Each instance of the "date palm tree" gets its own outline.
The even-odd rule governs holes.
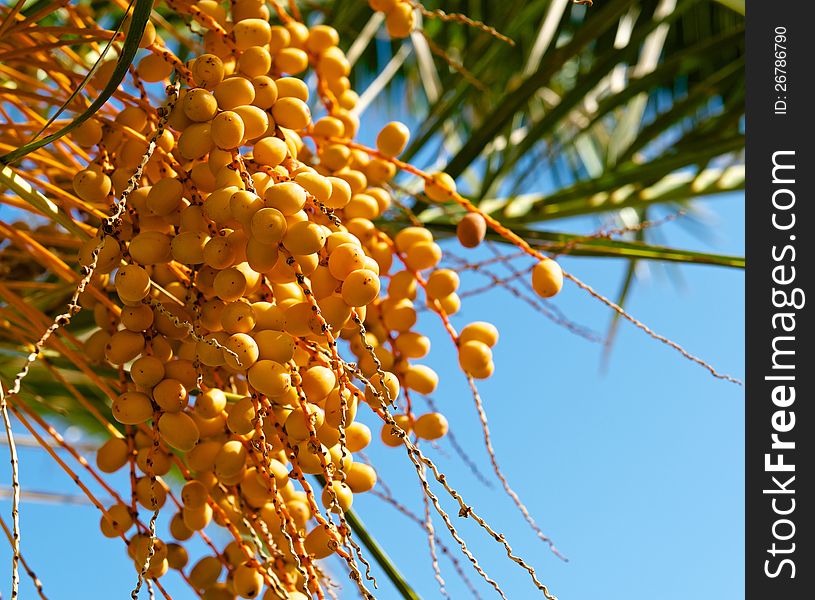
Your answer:
[[[671,247],[649,224],[667,216],[695,216],[695,199],[720,197],[744,189],[744,0],[598,0],[594,3],[565,0],[455,0],[415,2],[417,26],[407,39],[392,40],[384,34],[384,17],[360,0],[292,0],[288,5],[310,23],[327,22],[337,29],[352,66],[352,87],[360,92],[358,108],[362,114],[396,106],[413,132],[403,158],[428,171],[443,170],[456,179],[461,194],[542,252],[583,257],[587,260],[624,259],[629,266],[614,303],[623,308],[642,265],[701,264],[743,269],[744,259]],[[137,94],[126,69],[137,55],[141,29],[123,29],[108,50],[125,57],[106,85],[91,84],[103,42],[110,39],[67,21],[57,0],[11,1],[0,9],[0,218],[5,240],[0,243],[1,312],[23,311],[8,299],[12,295],[48,321],[63,311],[79,275],[64,276],[76,245],[60,246],[44,231],[30,239],[42,248],[37,260],[7,230],[50,221],[51,228],[87,235],[64,209],[64,197],[45,178],[28,176],[33,164],[47,170],[53,145],[123,88]],[[102,410],[109,410],[97,384],[77,367],[75,358],[55,347],[46,347],[21,388],[20,396],[51,421],[79,426],[92,437],[100,428],[90,411],[75,406],[73,389]],[[393,232],[418,220],[439,238],[453,237],[463,210],[433,204],[409,178],[397,178],[393,184],[404,210],[383,214],[380,227]],[[149,18],[182,61],[199,51],[195,26],[175,9],[179,1],[132,0],[133,23]],[[0,377],[6,390],[32,346],[0,315]],[[360,519],[348,513],[359,539],[405,598],[418,597]],[[91,10],[101,29],[117,30],[127,5],[125,1],[73,0]],[[606,233],[592,237],[568,231],[571,217],[591,218]],[[72,336],[83,337],[93,326],[93,316],[80,312],[67,328]],[[525,293],[513,277],[492,281],[521,293]],[[95,376],[116,381],[115,369],[98,368]],[[14,125],[21,120],[43,124],[40,132]],[[621,313],[614,312],[607,336],[610,342]],[[501,236],[489,232],[487,239],[501,244]],[[31,76],[46,85],[31,85]]]

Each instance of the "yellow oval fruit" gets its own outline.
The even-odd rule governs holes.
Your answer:
[[[327,178],[331,185],[331,194],[328,199],[323,202],[328,209],[340,209],[348,205],[352,196],[352,189],[349,183],[345,180],[339,177],[329,177]]]
[[[320,52],[315,70],[317,71],[318,75],[326,80],[327,85],[335,90],[342,90],[338,97],[339,102],[342,107],[350,110],[343,101],[343,97],[347,91],[352,91],[345,87],[345,81],[350,73],[351,67],[350,63],[342,50],[335,45],[324,49]]]
[[[283,182],[267,188],[264,195],[265,203],[267,207],[274,208],[280,211],[283,215],[288,216],[293,215],[304,208],[307,198],[306,192],[303,187],[293,182]]]
[[[84,349],[90,361],[94,363],[101,363],[105,361],[105,348],[111,336],[108,332],[100,329],[92,334],[84,343]]]
[[[563,273],[558,263],[551,259],[546,259],[536,264],[532,270],[532,285],[535,292],[543,298],[549,298],[554,296],[559,293],[562,288],[563,282]]]
[[[404,380],[405,386],[421,394],[428,395],[434,392],[438,384],[439,378],[433,369],[425,365],[412,364],[404,374]]]
[[[358,402],[355,396],[346,388],[341,392],[338,386],[329,392],[324,402],[325,420],[326,424],[333,428],[339,428],[343,423],[344,417],[344,427],[349,427],[352,423],[356,415]]]
[[[248,333],[253,329],[256,323],[254,311],[250,303],[242,299],[238,301],[226,304],[221,312],[220,323],[224,331],[231,334],[240,333]]]
[[[403,437],[398,430],[401,430],[406,435],[410,433],[411,429],[411,423],[408,415],[394,415],[394,422],[399,429],[388,423],[384,423],[381,430],[380,438],[385,445],[391,447],[397,447],[403,445]]]
[[[308,86],[302,79],[295,77],[283,77],[276,80],[279,98],[289,97],[292,98],[296,98],[304,102],[308,101],[309,93]]]
[[[378,158],[373,158],[364,168],[366,176],[370,185],[381,186],[385,184],[395,176],[396,172],[396,166],[391,162],[387,160]]]
[[[285,47],[290,45],[291,39],[291,34],[285,27],[278,25],[271,26],[271,39],[269,43],[270,52],[275,53]]]
[[[97,466],[103,473],[113,473],[126,464],[130,453],[127,442],[121,438],[115,437],[108,440],[97,450],[96,459]]]
[[[409,130],[406,125],[397,121],[393,121],[384,126],[377,136],[376,141],[377,149],[384,155],[388,157],[395,157],[403,152],[408,142],[410,134]]]
[[[371,386],[367,386],[364,393],[366,402],[376,407],[380,406],[380,402],[387,404],[394,402],[399,396],[400,388],[398,377],[389,371],[384,371],[384,387],[382,378],[377,372],[369,379]]]
[[[170,412],[179,412],[187,406],[188,402],[188,394],[186,389],[182,383],[175,379],[169,378],[162,381],[154,387],[152,391],[153,399],[163,411]]]
[[[194,449],[187,453],[187,461],[190,469],[198,475],[204,472],[210,471],[214,469],[215,459],[222,447],[222,443],[216,440],[205,440],[200,442]]]
[[[192,568],[189,574],[190,581],[197,590],[204,590],[210,588],[215,584],[220,576],[223,567],[221,562],[217,557],[211,556],[206,556],[197,562]]]
[[[379,206],[375,198],[368,194],[355,194],[349,203],[344,209],[344,214],[348,219],[356,218],[375,219],[380,213]]]
[[[321,226],[309,221],[303,221],[290,225],[287,229],[282,241],[283,245],[293,254],[298,255],[303,255],[312,254],[320,251],[325,243],[326,235],[324,228]]]
[[[206,244],[209,240],[207,233],[199,231],[187,231],[182,232],[175,236],[171,242],[171,253],[174,259],[178,262],[187,265],[198,265],[204,263],[204,255],[203,251]]]
[[[236,440],[230,440],[222,445],[215,456],[214,461],[214,472],[219,479],[235,477],[245,466],[245,462],[247,457],[247,452],[242,443]]]
[[[151,54],[147,55],[139,61],[137,68],[138,73],[141,79],[145,82],[152,83],[161,81],[167,79],[173,71],[173,65],[168,61],[164,60],[161,54]]]
[[[228,407],[227,426],[231,432],[240,435],[246,435],[254,431],[255,427],[254,421],[256,417],[255,402],[251,397],[245,397]]]
[[[233,573],[233,587],[236,593],[243,598],[257,598],[262,590],[264,582],[263,577],[259,571],[249,563],[245,563],[236,567]]]
[[[132,363],[130,371],[131,378],[136,384],[146,388],[151,388],[158,384],[164,378],[165,374],[164,363],[154,356],[143,356]]]
[[[183,97],[182,104],[185,114],[192,122],[202,122],[211,120],[216,115],[218,108],[218,103],[212,93],[205,89],[201,88],[197,88],[188,91]]]
[[[225,360],[227,365],[237,371],[244,372],[252,366],[257,360],[259,355],[257,345],[252,337],[245,333],[236,333],[229,337],[224,345],[231,352],[224,351]]]
[[[198,189],[200,191],[208,193],[215,191],[216,187],[216,183],[214,175],[209,167],[207,163],[199,163],[190,168],[190,177],[193,183]]]
[[[331,116],[325,116],[316,121],[313,126],[313,132],[315,136],[322,137],[342,137],[345,132],[343,122],[338,118]]]
[[[143,448],[139,448],[136,455],[136,465],[142,473],[162,476],[168,473],[172,465],[168,454],[160,450],[154,450],[152,444]]]
[[[462,329],[459,336],[459,343],[465,343],[471,341],[478,341],[483,343],[490,347],[494,347],[499,338],[499,334],[498,330],[495,326],[488,322],[478,321],[469,324]]]
[[[398,300],[404,299],[411,300],[415,300],[417,293],[418,283],[413,273],[407,270],[396,272],[392,277],[388,286],[388,291],[389,297]]]
[[[230,210],[232,217],[242,225],[244,229],[249,229],[252,217],[259,210],[263,207],[263,201],[253,192],[246,190],[238,190],[230,198]],[[242,245],[246,242],[242,232],[234,232],[230,237],[230,241],[240,241]]]
[[[100,522],[100,528],[104,536],[110,538],[118,537],[128,531],[133,524],[133,520],[128,507],[123,504],[114,504],[102,516]]]
[[[272,330],[263,330],[254,332],[255,343],[257,343],[260,359],[273,361],[283,364],[291,360],[294,354],[294,339],[288,333]]]
[[[195,508],[200,507],[207,503],[207,499],[209,498],[209,491],[204,484],[197,480],[191,480],[184,485],[181,491],[181,497],[183,505]]]
[[[97,203],[101,203],[105,201],[111,190],[111,181],[109,177],[101,171],[94,169],[86,169],[78,172],[73,179],[73,188],[79,198],[88,202]]]
[[[298,98],[290,97],[283,97],[278,99],[272,108],[272,115],[276,123],[281,126],[289,129],[298,130],[306,128],[311,121],[310,109],[306,103]]]
[[[203,54],[194,60],[191,71],[196,84],[207,89],[212,89],[223,80],[224,74],[224,66],[222,60],[218,57],[212,54]]]
[[[139,302],[147,296],[150,290],[151,278],[144,269],[137,265],[127,265],[118,269],[115,280],[115,285],[117,293],[122,300],[129,303]]]
[[[276,101],[278,97],[278,90],[275,81],[271,78],[265,75],[259,75],[252,78],[252,82],[255,92],[255,97],[251,104],[265,110],[270,109]]]
[[[262,109],[255,106],[249,105],[247,106],[240,106],[235,108],[234,112],[239,115],[244,125],[244,130],[243,143],[260,137],[265,134],[269,126],[269,118],[266,112]]]
[[[320,157],[320,165],[331,171],[338,171],[348,165],[348,162],[351,158],[351,150],[343,144],[331,144],[320,149],[319,155]]]
[[[363,424],[358,422],[353,422],[346,429],[346,446],[349,451],[354,453],[364,449],[369,445],[372,438],[370,428]]]
[[[203,249],[203,253],[204,263],[216,269],[223,269],[232,266],[235,261],[236,255],[234,246],[223,236],[218,236],[208,240]]]
[[[322,411],[316,408],[312,407],[307,412],[300,408],[298,408],[290,413],[285,422],[284,427],[288,437],[297,442],[301,442],[309,438],[311,434],[311,430],[318,430],[324,423],[324,415]]]
[[[119,264],[121,259],[121,252],[119,242],[111,236],[107,236],[102,243],[102,248],[98,253],[96,273],[108,273],[115,269]],[[78,260],[82,266],[89,266],[91,263],[92,254],[101,241],[97,236],[86,241],[82,246],[78,254]]]
[[[316,404],[327,396],[336,385],[337,381],[335,374],[331,369],[318,365],[301,372],[301,386],[309,401]]]
[[[266,207],[259,210],[252,216],[250,226],[253,239],[256,239],[260,243],[269,245],[276,244],[284,239],[288,226],[284,214],[275,208]]]
[[[397,2],[386,14],[386,28],[390,36],[395,39],[399,39],[408,37],[413,29],[415,20],[413,8],[408,2]]]
[[[258,18],[251,18],[242,20],[236,23],[233,28],[233,33],[238,50],[244,51],[254,46],[263,46],[267,44],[271,41],[271,29],[270,24],[266,20]]]
[[[242,271],[235,267],[231,267],[218,272],[213,281],[213,285],[215,292],[220,299],[228,302],[237,300],[243,296],[246,290],[247,284],[246,278]]]
[[[77,144],[84,148],[90,148],[99,143],[102,139],[102,126],[97,119],[88,119],[71,132],[72,137]]]
[[[158,421],[158,426],[162,439],[170,446],[183,452],[187,452],[193,448],[198,443],[199,437],[199,432],[194,420],[182,411],[177,413],[166,413],[162,414]]]
[[[112,408],[112,412],[115,419],[122,424],[131,425],[137,425],[145,422],[152,418],[153,414],[153,409],[149,397],[145,394],[133,391],[123,393],[113,401]]]
[[[135,491],[138,502],[148,510],[155,510],[162,507],[166,501],[166,491],[160,480],[153,480],[149,477],[142,477],[137,480]]]
[[[309,35],[309,29],[305,24],[297,21],[291,20],[284,27],[290,32],[290,41],[289,45],[296,48],[304,49]]]
[[[430,180],[425,182],[425,194],[433,201],[441,203],[447,203],[455,200],[456,187],[455,180],[446,173],[440,172],[433,175]]]
[[[476,378],[482,379],[488,377],[492,374],[492,353],[489,346],[479,341],[469,341],[459,346],[459,363],[463,371],[471,375]]]
[[[274,137],[268,137],[257,141],[253,148],[253,156],[254,160],[263,165],[274,167],[280,164],[286,157],[288,152],[288,148],[284,140]]]
[[[405,253],[414,245],[420,242],[432,242],[433,238],[432,233],[424,227],[417,227],[414,226],[401,229],[394,238],[394,244],[399,252]]]
[[[203,158],[213,147],[213,143],[210,123],[205,122],[201,123],[195,123],[185,128],[178,141],[178,150],[181,156],[188,160],[194,160]]]
[[[361,269],[350,272],[342,284],[341,296],[349,306],[364,306],[371,303],[378,297],[380,289],[380,279],[375,273],[367,269]]]
[[[163,216],[167,216],[177,211],[183,196],[184,192],[183,184],[176,179],[168,178],[163,178],[157,182],[151,187],[146,199],[147,208],[156,215]]]
[[[300,172],[295,177],[295,182],[305,189],[309,194],[313,195],[318,202],[326,202],[330,197],[332,188],[330,180],[316,173],[306,172]]]
[[[444,313],[448,315],[456,314],[461,309],[461,300],[457,293],[452,293],[447,296],[437,299],[439,306]],[[432,307],[429,301],[428,305]]]
[[[339,534],[332,528],[318,525],[308,533],[304,541],[305,550],[312,556],[317,559],[323,559],[333,554],[339,542],[340,538]]]
[[[253,78],[260,76],[264,76],[269,72],[272,62],[272,56],[266,48],[258,46],[254,46],[244,51],[238,59],[238,71],[245,76]]]
[[[240,146],[244,139],[245,129],[243,121],[238,113],[228,110],[221,113],[213,119],[211,127],[211,133],[213,141],[217,147],[226,150],[231,150]]]
[[[398,352],[404,357],[412,359],[422,358],[428,354],[431,346],[430,339],[416,332],[407,331],[399,334],[395,341],[395,346]]]
[[[221,415],[226,406],[226,397],[223,391],[216,388],[212,388],[199,394],[196,399],[194,409],[197,414],[204,418],[210,419]]]
[[[171,242],[169,237],[163,233],[156,231],[143,231],[134,237],[130,243],[128,249],[132,259],[140,264],[149,265],[153,265],[166,262],[169,260],[171,252]]]
[[[287,368],[277,362],[270,360],[259,360],[248,370],[247,377],[249,382],[252,387],[261,393],[274,398],[285,394],[291,386],[291,376]]]
[[[221,110],[230,111],[239,106],[248,105],[253,102],[255,95],[255,91],[253,85],[248,79],[238,76],[225,79],[214,88],[213,93]]]
[[[293,75],[301,73],[308,67],[308,54],[299,48],[283,48],[274,55],[274,66],[275,70]]]
[[[246,259],[249,267],[258,273],[269,273],[275,266],[279,257],[278,249],[276,245],[262,243],[257,237],[252,237],[247,244],[246,251]]]
[[[243,20],[253,18],[257,18],[265,21],[269,20],[270,13],[268,8],[263,0],[236,0],[231,3],[232,9],[232,20],[236,23]]]
[[[332,508],[333,512],[345,512],[351,508],[353,501],[353,493],[350,487],[346,484],[339,481],[333,481],[323,489],[321,499],[323,506],[327,509],[331,508],[336,503],[337,508]]]
[[[436,266],[441,259],[442,255],[442,250],[435,242],[421,241],[412,245],[406,252],[405,261],[406,265],[411,269],[417,271],[421,271]]]
[[[447,419],[441,414],[436,412],[421,415],[413,424],[413,430],[419,438],[429,440],[435,440],[445,436],[449,428]]]
[[[416,310],[411,302],[405,298],[383,307],[382,319],[385,326],[390,330],[401,332],[409,331],[415,325],[417,318]]]
[[[339,33],[332,27],[320,24],[310,28],[308,38],[306,45],[307,49],[314,54],[318,54],[331,47],[339,45]]]
[[[448,296],[456,291],[460,284],[460,279],[457,273],[450,269],[440,269],[433,272],[427,279],[426,290],[429,297],[436,299]]]
[[[189,560],[189,556],[186,549],[178,543],[169,543],[167,546],[167,560],[170,568],[181,571],[187,564]]]
[[[377,475],[375,469],[369,465],[362,463],[355,462],[350,468],[346,476],[346,483],[353,493],[362,493],[372,490],[377,481]]]

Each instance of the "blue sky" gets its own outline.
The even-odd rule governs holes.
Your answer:
[[[628,324],[622,324],[607,372],[600,371],[600,347],[561,329],[502,290],[468,299],[454,321],[459,328],[471,320],[491,320],[502,333],[495,353],[496,375],[480,384],[498,456],[509,479],[545,531],[571,560],[566,564],[552,555],[527,527],[510,501],[497,487],[488,490],[469,473],[445,442],[441,446],[447,457],[428,448],[452,482],[489,522],[506,534],[514,550],[535,566],[541,579],[561,598],[681,599],[736,598],[743,596],[743,388],[718,380]],[[736,270],[695,266],[680,268],[683,284],[679,289],[658,269],[638,284],[627,308],[644,322],[726,372],[743,378],[743,274]],[[104,540],[98,532],[98,512],[89,505],[57,505],[23,502],[23,550],[52,598],[104,599],[128,595],[134,577],[120,540]],[[485,474],[490,471],[473,403],[450,346],[432,315],[424,314],[422,326],[431,333],[433,348],[427,362],[439,370],[442,380],[434,399],[449,419],[460,443]],[[438,598],[423,531],[374,497],[357,497],[354,506],[423,598]],[[677,246],[729,253],[743,253],[743,198],[735,195],[702,203],[715,215],[715,240],[703,243],[673,223],[661,228],[668,240]],[[481,531],[454,517],[457,526],[489,574],[499,581],[511,600],[539,597],[527,577]],[[375,447],[370,454],[400,501],[421,512],[420,487],[403,451]],[[40,449],[21,449],[21,470],[25,490],[76,493],[72,483]],[[615,295],[623,267],[615,260],[564,258],[564,267],[609,295]],[[573,319],[603,332],[610,312],[570,285],[555,302]],[[440,563],[452,598],[472,597],[444,557]],[[0,581],[7,594],[10,571],[10,547],[0,543]],[[166,581],[176,599],[193,597],[174,576]],[[380,575],[378,598],[397,598]],[[435,527],[449,547],[454,546],[438,518]],[[32,598],[32,589],[24,573],[22,598]],[[4,499],[0,508],[8,522],[11,505]],[[479,285],[484,281],[467,277],[464,287]],[[587,222],[571,222],[570,229],[588,228]],[[2,478],[8,482],[8,468],[3,460]],[[228,539],[214,531],[213,536],[224,545]],[[454,515],[453,504],[444,500],[445,508]],[[492,593],[480,584],[485,599]]]

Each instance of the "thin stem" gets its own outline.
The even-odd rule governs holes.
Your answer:
[[[12,561],[12,589],[11,596],[12,600],[16,600],[19,592],[19,584],[20,538],[19,506],[20,502],[20,488],[17,452],[6,403],[6,398],[2,384],[0,384],[0,411],[2,415],[8,442],[12,472],[12,526],[13,530],[12,541],[13,554]]]

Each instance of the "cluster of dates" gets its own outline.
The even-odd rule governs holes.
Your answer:
[[[184,570],[188,559],[183,543],[213,522],[232,531],[235,541],[195,563],[186,576],[204,598],[302,598],[319,590],[322,576],[314,561],[344,550],[350,533],[342,517],[358,495],[376,486],[376,470],[357,456],[372,440],[371,430],[355,418],[360,411],[381,412],[392,404],[404,407],[393,425],[385,422],[379,434],[384,445],[399,446],[407,434],[415,440],[435,440],[447,434],[447,420],[438,412],[415,415],[404,400],[411,394],[433,394],[439,376],[420,360],[429,353],[430,340],[416,330],[418,301],[446,318],[460,310],[457,272],[438,267],[443,252],[427,228],[407,227],[390,237],[376,222],[392,205],[391,181],[410,134],[403,124],[391,121],[379,133],[375,150],[352,143],[361,125],[353,110],[358,99],[348,80],[350,68],[334,28],[291,21],[271,26],[268,6],[259,0],[236,0],[229,15],[219,3],[203,0],[194,4],[201,20],[213,26],[204,34],[206,52],[185,65],[187,82],[157,138],[155,151],[143,167],[139,185],[126,196],[128,209],[114,231],[85,243],[79,261],[96,266],[92,285],[114,301],[105,303],[87,289],[79,300],[93,310],[98,328],[84,343],[89,359],[120,368],[126,383],[112,406],[113,417],[126,427],[127,435],[111,438],[97,453],[98,468],[109,474],[134,463],[134,497],[147,511],[161,510],[169,500],[163,477],[176,465],[187,479],[170,525],[171,543],[133,529],[138,516],[125,504],[110,506],[100,525],[107,536],[127,536],[129,554],[148,578],[160,578],[169,568]],[[155,113],[133,104],[117,114],[114,126],[90,119],[71,135],[95,157],[73,180],[73,190],[85,203],[104,209],[125,190],[159,125]],[[490,377],[498,331],[489,323],[475,322],[455,335],[461,369],[474,378]],[[384,12],[392,36],[405,37],[413,27],[413,8],[405,1],[370,0],[373,8]],[[147,83],[165,81],[178,66],[156,51],[138,62],[137,74]],[[543,261],[533,270],[533,286],[544,298],[559,292],[563,276],[554,261]],[[459,224],[458,239],[467,248],[479,245],[487,229],[482,215],[468,213]],[[427,179],[424,192],[432,202],[450,202],[455,181],[441,172]],[[324,116],[312,120],[307,73],[313,73]],[[261,561],[246,536],[260,539],[270,555]],[[306,475],[320,475],[324,488],[313,494]],[[141,46],[153,47],[156,31],[148,25]],[[111,63],[96,75],[103,78]]]

